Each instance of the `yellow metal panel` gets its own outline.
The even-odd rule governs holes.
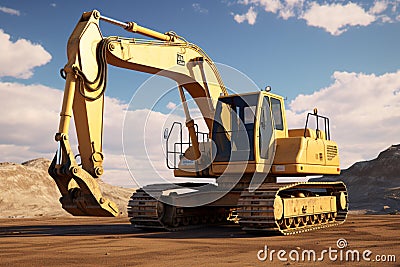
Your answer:
[[[316,214],[336,212],[337,211],[336,204],[336,198],[333,196],[312,196],[314,197],[294,198],[282,198],[283,202],[284,210],[284,218]]]
[[[195,100],[210,131],[218,98],[222,95],[228,95],[215,65],[201,49],[195,45],[188,43],[180,42],[176,43],[164,42],[157,42],[146,40],[115,38],[109,45],[110,48],[107,55],[107,60],[109,64],[142,72],[164,76],[174,80],[180,85],[182,85]]]
[[[305,164],[274,164],[271,169],[271,173],[278,176],[304,175],[319,175],[330,174],[335,175],[340,174],[340,168],[337,166],[314,165]]]
[[[306,163],[306,139],[303,137],[294,137],[290,138],[279,138],[276,140],[277,144],[275,156],[274,160],[274,164],[285,164],[302,163]]]
[[[212,165],[212,169],[213,173],[217,174],[228,173],[233,173],[237,174],[244,173],[255,173],[256,169],[256,164],[253,162],[237,162],[223,163],[217,162],[219,163],[213,163]]]
[[[306,162],[302,163],[325,165],[325,158],[324,147],[325,149],[324,143],[322,139],[315,139],[307,138],[306,158]]]

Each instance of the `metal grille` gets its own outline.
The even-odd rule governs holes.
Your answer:
[[[327,145],[327,159],[330,160],[331,160],[337,156],[338,152],[337,146],[331,145]]]

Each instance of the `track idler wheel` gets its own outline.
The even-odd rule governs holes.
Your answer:
[[[158,202],[157,205],[157,215],[160,220],[164,217],[165,213],[165,207],[163,203],[162,202]]]
[[[199,216],[193,216],[192,219],[192,223],[193,225],[197,225],[200,221],[200,220]]]
[[[190,223],[190,218],[188,217],[184,217],[180,220],[182,221],[182,225],[184,226],[188,226]]]
[[[301,218],[299,217],[295,217],[293,220],[293,224],[295,228],[298,228],[301,224]]]
[[[287,229],[291,228],[291,226],[292,226],[294,222],[293,218],[285,218],[283,219],[284,223],[284,227]]]
[[[172,220],[171,226],[176,228],[177,226],[178,228],[181,222],[180,218],[174,217]]]

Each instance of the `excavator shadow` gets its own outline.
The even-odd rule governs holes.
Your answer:
[[[48,224],[36,225],[10,226],[0,227],[0,238],[11,237],[15,238],[49,236],[105,236],[105,238],[149,238],[160,239],[164,238],[168,239],[219,238],[248,238],[256,236],[254,235],[245,233],[237,225],[231,225],[211,226],[193,229],[188,229],[174,232],[151,230],[144,230],[136,228],[129,224],[117,223],[119,224],[108,224],[68,225],[55,224],[49,225]]]
[[[244,232],[238,225],[214,225],[210,226],[206,226],[199,228],[189,229],[178,231],[173,232],[165,231],[159,231],[157,232],[149,230],[142,230],[140,234],[136,235],[136,237],[145,238],[164,239],[162,238],[175,239],[198,239],[205,238],[210,239],[214,238],[218,239],[223,238],[249,238],[259,236],[265,236],[263,237],[272,236],[276,236],[276,234],[263,235],[259,234],[255,235]]]
[[[130,225],[126,224],[92,225],[49,225],[34,225],[14,226],[0,227],[0,237],[20,237],[55,236],[84,236],[107,235],[122,235],[133,234],[139,231],[135,229]]]

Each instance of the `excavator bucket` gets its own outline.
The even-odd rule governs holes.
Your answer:
[[[60,147],[51,164],[48,171],[50,175],[55,181],[62,195],[60,199],[63,209],[75,216],[89,216],[110,217],[114,217],[118,216],[119,212],[118,208],[114,202],[103,197],[98,183],[94,177],[79,166],[76,162],[70,149],[68,140],[64,135],[60,142]]]

